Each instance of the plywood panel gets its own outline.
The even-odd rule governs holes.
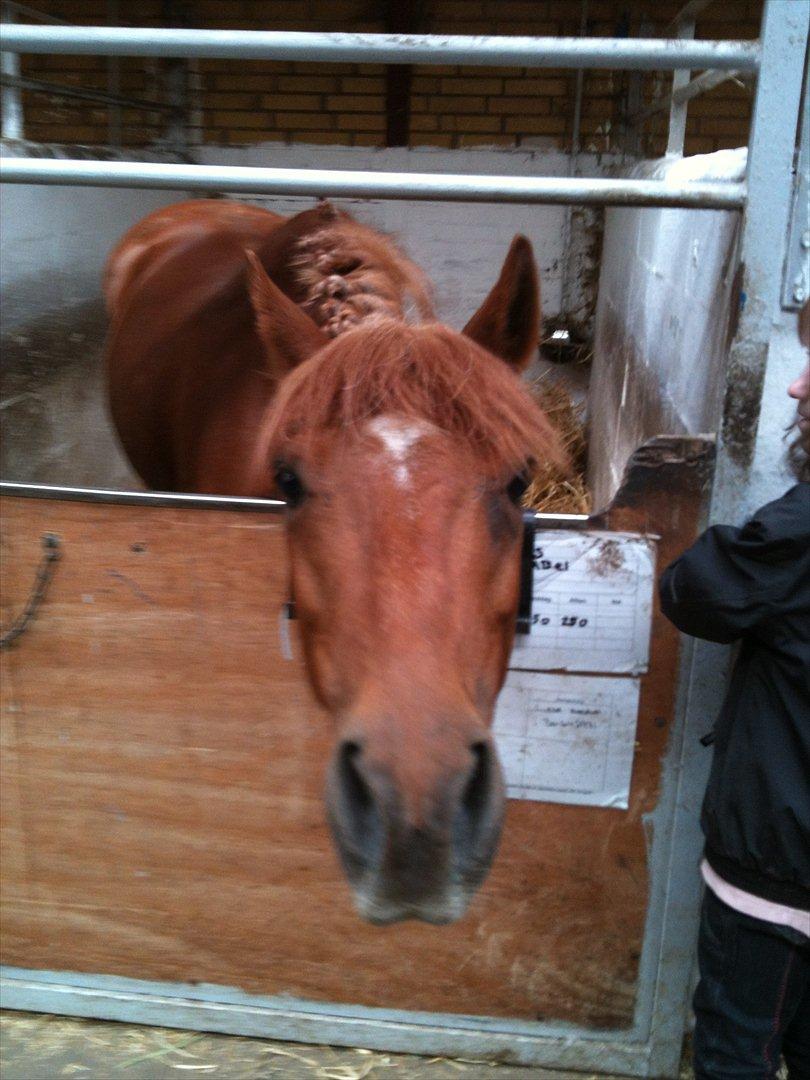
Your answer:
[[[677,651],[675,634],[656,616],[653,674],[644,680],[636,762],[629,811],[510,801],[503,842],[492,875],[463,920],[451,928],[409,924],[373,928],[356,917],[329,841],[321,801],[322,778],[331,743],[329,723],[312,702],[300,661],[281,658],[277,616],[286,592],[281,520],[267,515],[2,499],[3,626],[7,625],[28,596],[43,531],[58,532],[65,552],[37,619],[15,647],[2,654],[3,796],[3,962],[19,966],[237,986],[253,992],[406,1009],[566,1020],[603,1027],[631,1023],[647,898],[646,843],[642,818],[655,804],[671,713]],[[665,497],[616,510],[616,527],[673,528],[664,557],[694,525],[694,507],[678,495],[669,477]]]

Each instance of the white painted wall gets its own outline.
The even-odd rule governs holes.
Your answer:
[[[720,413],[731,294],[736,270],[736,244],[740,220],[739,212],[643,208],[611,208],[606,215],[596,321],[594,365],[591,386],[591,437],[589,467],[597,505],[605,505],[617,488],[629,456],[640,443],[656,433],[695,434],[716,432]],[[738,181],[745,175],[745,149],[640,165],[631,175],[681,182],[690,179]]]
[[[185,197],[179,192],[3,184],[0,189],[0,291],[2,322],[6,330],[49,310],[70,307],[99,296],[102,269],[107,256],[115,242],[129,227],[151,211]],[[143,159],[157,160],[155,154],[146,154]]]

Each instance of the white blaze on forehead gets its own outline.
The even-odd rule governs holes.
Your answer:
[[[393,461],[395,477],[400,486],[407,484],[410,476],[406,463],[412,447],[426,434],[431,430],[431,425],[425,421],[405,419],[401,417],[379,416],[369,422],[368,430],[383,443],[386,451]]]

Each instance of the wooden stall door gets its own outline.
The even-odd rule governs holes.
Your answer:
[[[44,532],[59,534],[63,555],[46,598],[27,632],[2,655],[2,960],[19,967],[225,985],[263,994],[403,1009],[554,1020],[615,1029],[631,1024],[648,896],[646,815],[657,803],[661,762],[670,730],[677,663],[677,635],[655,612],[651,672],[642,681],[637,750],[628,811],[511,800],[495,870],[462,922],[448,928],[411,923],[376,929],[356,917],[325,827],[321,793],[332,736],[306,685],[298,648],[292,662],[281,656],[278,619],[287,584],[281,518],[262,514],[6,498],[2,502],[2,622],[6,627],[28,598]],[[694,534],[705,478],[707,448],[696,440],[659,441],[638,455],[618,500],[597,526],[659,534],[659,563],[669,560]]]

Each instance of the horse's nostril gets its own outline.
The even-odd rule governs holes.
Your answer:
[[[338,748],[334,761],[331,787],[331,822],[348,870],[376,864],[381,856],[383,841],[383,823],[376,799],[370,785],[363,775],[362,766],[363,747],[353,740],[346,740]]]
[[[455,817],[453,831],[454,848],[461,859],[489,859],[494,851],[500,830],[500,819],[502,811],[502,784],[500,770],[493,748],[488,741],[478,740],[469,747],[474,761],[466,781]]]
[[[353,741],[346,741],[339,747],[337,764],[338,776],[342,789],[344,799],[357,811],[364,812],[373,804],[373,797],[370,787],[363,778],[358,766],[358,762],[362,752],[361,746]]]
[[[480,812],[483,804],[486,800],[489,787],[488,779],[490,768],[490,754],[487,744],[481,741],[472,744],[471,751],[474,761],[473,768],[466,785],[462,797],[462,804],[467,812],[474,815]]]

